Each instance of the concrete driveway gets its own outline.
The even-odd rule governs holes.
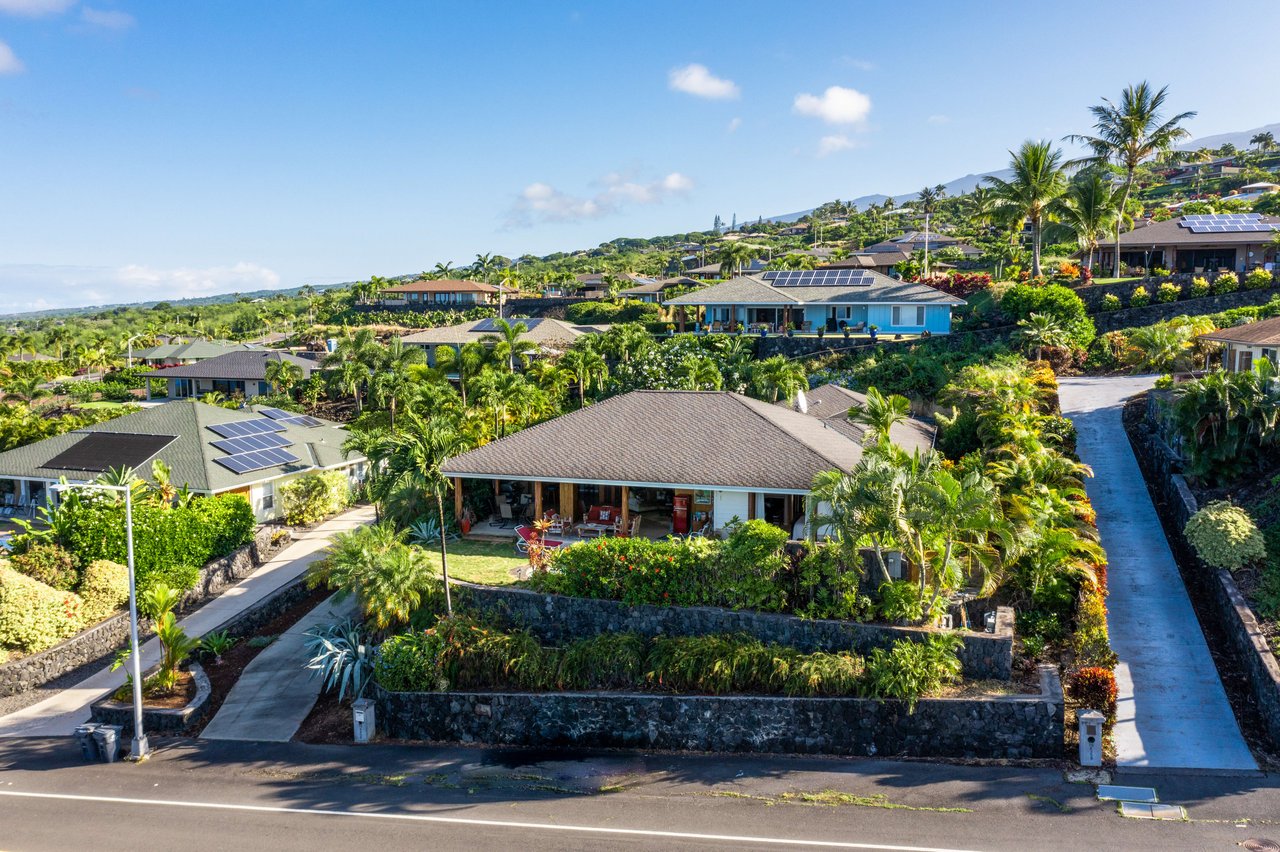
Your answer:
[[[1097,513],[1097,523],[1109,562],[1108,623],[1112,645],[1120,660],[1116,673],[1119,698],[1114,738],[1119,767],[1252,771],[1258,768],[1242,737],[1121,421],[1124,400],[1151,387],[1155,376],[1065,378],[1059,381],[1062,412],[1077,426],[1079,455],[1095,472],[1085,487]]]

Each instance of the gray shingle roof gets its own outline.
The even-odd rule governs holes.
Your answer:
[[[228,455],[210,444],[222,437],[205,427],[209,425],[260,418],[255,410],[233,410],[181,399],[8,451],[0,454],[0,476],[53,480],[63,476],[71,480],[93,480],[99,472],[48,468],[43,465],[84,438],[86,433],[99,432],[174,436],[175,440],[136,468],[140,477],[149,479],[152,458],[160,458],[170,467],[172,481],[198,492],[220,492],[289,473],[338,465],[346,461],[341,448],[348,435],[346,429],[327,421],[316,427],[287,425],[281,435],[293,445],[286,450],[299,457],[299,462],[237,475],[213,460]],[[361,460],[360,456],[354,453],[349,460]]]
[[[222,343],[205,340],[195,340],[184,343],[168,343],[135,352],[133,357],[154,360],[161,360],[171,358],[177,360],[201,360],[210,359],[231,352],[248,350],[253,347],[239,343]]]
[[[868,269],[866,273],[874,282],[869,286],[772,287],[762,276],[746,275],[665,301],[669,305],[741,305],[746,304],[773,305],[905,303],[920,304],[962,305],[965,301],[923,284],[901,281]]]
[[[1120,237],[1120,248],[1145,247],[1172,245],[1259,245],[1268,243],[1275,235],[1276,231],[1260,232],[1230,232],[1196,233],[1180,224],[1182,216],[1160,222],[1155,222],[1123,233]],[[1261,220],[1265,224],[1280,225],[1280,217],[1263,216]]]
[[[634,391],[549,420],[447,461],[442,467],[447,476],[712,487],[801,492],[808,490],[816,473],[833,469],[850,470],[862,456],[861,446],[821,421],[778,406],[731,393],[699,391]]]
[[[317,362],[295,356],[287,352],[258,350],[247,350],[230,352],[192,364],[170,367],[147,372],[143,376],[157,378],[190,378],[261,381],[265,380],[266,366],[270,361],[288,361],[302,367],[304,379],[319,367]]]
[[[422,346],[447,345],[459,345],[479,340],[488,335],[497,335],[496,330],[492,330],[493,319],[480,319],[449,326],[427,329],[407,335],[401,338],[404,343]],[[529,323],[531,327],[522,336],[540,345],[558,343],[569,344],[584,334],[599,333],[608,329],[608,325],[577,325],[554,319],[545,318]],[[521,320],[511,319],[513,325]]]
[[[868,399],[864,394],[833,384],[826,384],[806,391],[807,415],[823,420],[829,427],[839,430],[858,443],[863,443],[866,431],[865,427],[848,419],[848,410],[855,405],[865,405]],[[893,443],[909,452],[916,450],[923,452],[933,447],[935,440],[936,427],[918,418],[913,417],[890,428],[890,437]]]
[[[1246,323],[1242,325],[1218,330],[1201,336],[1200,339],[1260,346],[1280,345],[1280,317]]]

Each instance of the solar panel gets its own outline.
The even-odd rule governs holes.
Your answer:
[[[246,452],[214,459],[215,462],[238,474],[241,474],[299,461],[298,457],[280,448],[269,448],[261,450]]]
[[[264,434],[225,439],[211,442],[213,446],[229,454],[235,454],[278,447],[290,446],[291,442],[278,433],[262,433]]]
[[[123,467],[136,468],[175,440],[176,436],[105,432],[89,432],[73,445],[50,459],[40,467],[57,470],[103,471]]]
[[[264,418],[255,419],[208,425],[208,429],[225,438],[233,438],[266,433],[284,431],[285,427],[270,419]]]
[[[261,408],[257,412],[273,420],[281,420],[293,416],[293,413],[277,408]]]
[[[494,318],[486,318],[472,328],[472,332],[490,333],[499,331]],[[529,331],[535,329],[543,320],[540,318],[533,318],[529,319],[522,319],[518,321],[524,323]],[[513,326],[516,321],[510,321]]]
[[[1194,233],[1267,233],[1280,230],[1280,226],[1263,221],[1260,213],[1232,213],[1230,214],[1188,214],[1180,220],[1179,225]]]
[[[307,415],[296,415],[276,422],[284,424],[305,426],[306,427],[314,427],[323,425],[323,421]]]
[[[874,280],[873,274],[866,270],[838,268],[834,269],[800,270],[785,270],[767,271],[762,275],[773,287],[824,287],[871,286]]]

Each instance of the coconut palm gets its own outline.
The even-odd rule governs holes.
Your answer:
[[[1112,229],[1120,209],[1120,197],[1102,169],[1090,169],[1071,182],[1062,196],[1058,198],[1052,210],[1059,224],[1074,235],[1081,250],[1086,256],[1082,271],[1092,269],[1094,256],[1101,237]]]
[[[1074,163],[1102,166],[1114,163],[1125,171],[1124,189],[1118,208],[1124,210],[1128,204],[1138,166],[1145,161],[1170,150],[1176,142],[1191,135],[1180,125],[1197,114],[1193,111],[1182,112],[1166,120],[1163,115],[1167,92],[1167,86],[1154,91],[1147,81],[1124,88],[1118,105],[1105,97],[1101,104],[1089,107],[1095,121],[1093,134],[1071,134],[1067,139],[1087,146],[1093,154]],[[1119,277],[1121,273],[1120,246],[1120,221],[1115,221],[1115,243],[1114,276]]]
[[[752,370],[752,377],[763,393],[769,395],[771,402],[777,402],[781,396],[790,402],[798,392],[808,388],[808,379],[806,370],[801,362],[790,360],[781,355],[776,355],[756,363]]]
[[[1021,219],[1028,220],[1032,226],[1033,244],[1033,276],[1042,275],[1041,252],[1044,226],[1050,215],[1052,203],[1066,190],[1066,180],[1062,165],[1062,154],[1048,142],[1027,140],[1017,152],[1010,152],[1013,175],[1009,181],[993,176],[985,179],[992,187],[999,206]]]
[[[1018,328],[1017,335],[1020,341],[1026,346],[1034,349],[1036,362],[1042,360],[1043,347],[1061,347],[1070,344],[1070,335],[1059,319],[1052,315],[1033,312],[1017,323]]]
[[[722,279],[728,279],[736,276],[747,265],[758,256],[757,250],[742,242],[728,242],[718,250],[717,257],[720,264],[719,274]]]
[[[265,367],[264,377],[272,386],[275,393],[289,393],[304,377],[302,367],[292,361],[281,358],[277,360],[269,360]]]
[[[585,407],[586,393],[593,386],[602,386],[609,374],[608,365],[600,353],[587,346],[575,346],[564,353],[559,360],[559,366],[569,372],[578,386],[581,407]]]
[[[480,338],[480,342],[491,347],[494,359],[506,363],[509,372],[514,372],[517,359],[524,367],[528,366],[532,358],[539,350],[538,344],[523,336],[530,330],[525,322],[513,322],[499,318],[493,321],[497,334],[487,334]]]
[[[1268,131],[1264,131],[1253,135],[1249,140],[1249,144],[1264,152],[1269,151],[1274,147],[1276,143],[1274,134]]]
[[[910,416],[910,404],[908,399],[898,394],[883,395],[877,387],[870,387],[866,394],[866,404],[854,404],[848,411],[848,417],[851,421],[867,426],[864,436],[864,444],[878,443],[885,444],[890,442],[890,432],[892,427],[905,421]]]

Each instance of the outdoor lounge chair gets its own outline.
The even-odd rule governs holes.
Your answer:
[[[504,528],[514,523],[514,519],[511,506],[509,502],[505,500],[499,500],[498,505],[500,520],[496,525],[500,528]]]
[[[516,535],[515,548],[521,554],[528,555],[530,543],[535,539],[535,532],[532,527],[522,525],[515,528]],[[556,550],[562,549],[565,545],[563,541],[544,538],[540,543],[544,548]]]

